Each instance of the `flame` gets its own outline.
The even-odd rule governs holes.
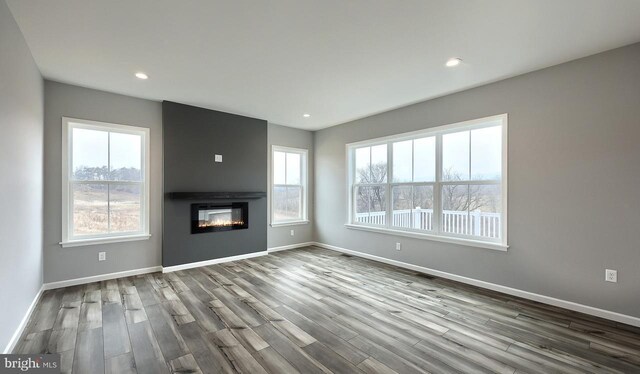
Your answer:
[[[199,221],[198,227],[226,227],[240,225],[244,225],[244,221],[240,220],[216,220],[212,221]]]

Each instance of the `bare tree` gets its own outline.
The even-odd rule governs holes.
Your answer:
[[[456,211],[468,211],[472,212],[477,210],[499,212],[499,186],[491,185],[443,184],[441,190],[443,210]],[[378,186],[374,184],[385,184],[387,179],[387,163],[378,163],[356,170],[359,183],[373,185],[359,188],[357,192],[357,207],[359,212],[382,211],[386,209],[386,194],[391,192],[386,190],[386,186]],[[418,207],[425,209],[433,208],[433,188],[415,186],[413,190],[409,189],[405,190],[397,188],[393,193],[395,201],[404,200],[405,209],[414,209]],[[450,168],[443,171],[443,180],[450,182],[464,181],[461,175]]]
[[[386,208],[386,186],[371,186],[369,187],[363,187],[358,189],[358,211],[384,211]],[[387,173],[387,163],[377,163],[375,164],[370,164],[363,168],[359,168],[356,172],[360,183],[365,184],[381,184],[386,183]]]

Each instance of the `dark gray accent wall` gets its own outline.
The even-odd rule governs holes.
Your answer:
[[[5,2],[0,0],[0,134],[0,250],[0,332],[0,352],[8,353],[17,339],[16,332],[42,286],[42,233],[43,217],[42,213],[43,187],[43,80],[24,39]]]
[[[640,147],[640,43],[359,120],[315,132],[315,216],[317,240],[324,243],[492,283],[633,316],[640,317]],[[427,128],[502,113],[509,114],[508,236],[510,248],[505,252],[348,229],[345,225],[347,218],[347,191],[345,149],[347,143]],[[618,283],[604,282],[606,268],[618,270]],[[402,251],[395,251],[395,242],[402,242]]]
[[[166,194],[173,192],[267,192],[267,122],[262,120],[170,102],[162,103],[163,113],[164,155],[164,193],[163,266],[171,266],[267,250],[267,198],[244,200],[249,202],[249,229],[198,234],[191,234],[190,223],[190,204],[209,201],[170,200]],[[214,163],[214,154],[223,155],[223,163]]]

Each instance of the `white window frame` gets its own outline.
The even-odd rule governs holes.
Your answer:
[[[271,162],[270,169],[271,173],[270,194],[270,225],[273,227],[309,224],[308,215],[308,150],[306,149],[289,147],[284,146],[272,145],[271,156]],[[299,219],[274,221],[274,206],[273,202],[274,196],[274,186],[297,186],[301,187],[301,218]],[[300,155],[301,159],[300,181],[300,185],[281,184],[275,185],[275,178],[274,167],[275,163],[275,152],[295,153]]]
[[[149,228],[150,154],[150,129],[146,128],[66,117],[62,117],[62,236],[62,240],[59,244],[63,247],[69,247],[132,241],[139,240],[146,240],[151,236]],[[70,177],[72,159],[71,155],[73,142],[71,129],[78,128],[133,134],[142,136],[141,162],[143,181],[134,183],[141,186],[142,195],[141,202],[141,229],[137,232],[99,234],[93,235],[74,236],[72,231],[73,209],[71,205],[73,201],[71,184],[75,183]],[[128,184],[127,182],[119,181],[100,181],[106,183]]]
[[[505,251],[508,247],[507,215],[508,191],[508,114],[497,115],[395,135],[346,144],[347,166],[347,222],[345,226],[350,229],[355,229],[437,241]],[[440,187],[447,184],[464,185],[497,184],[501,185],[502,207],[500,224],[501,238],[492,239],[441,232],[440,227],[442,216]],[[446,134],[495,126],[502,125],[502,173],[500,181],[471,180],[450,182],[442,180],[442,136]],[[382,184],[386,186],[386,210],[387,218],[384,225],[378,225],[363,223],[355,221],[355,150],[362,147],[375,146],[387,143],[387,182]],[[436,180],[432,182],[393,182],[393,143],[397,142],[422,138],[436,136]],[[399,185],[428,185],[434,188],[434,212],[433,231],[426,231],[396,227],[392,225],[392,187]]]

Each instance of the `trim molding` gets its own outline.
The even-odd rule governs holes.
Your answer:
[[[226,257],[203,261],[189,263],[166,267],[162,267],[162,272],[165,273],[188,269],[205,266],[222,263],[240,260],[263,256],[268,254],[267,250],[262,251],[239,255]]]
[[[323,243],[315,242],[314,245],[327,249],[352,255],[416,271],[435,276],[452,280],[511,295],[578,312],[638,327],[640,327],[640,318],[594,307],[560,299],[517,289],[497,284],[466,277],[437,270],[369,254]]]
[[[113,279],[149,273],[162,271],[162,266],[153,266],[155,267],[150,267],[103,274],[99,275],[53,282],[43,284],[44,290],[47,290],[65,287],[90,283],[100,281]]]
[[[318,243],[314,242],[302,242],[304,243],[300,243],[282,246],[269,248],[267,250],[268,254],[269,253],[299,248],[315,245]]]
[[[40,299],[44,291],[44,284],[38,292],[27,310],[24,316],[13,335],[4,349],[3,354],[10,354],[15,348],[20,338],[23,333],[30,318],[34,311],[36,306]]]

